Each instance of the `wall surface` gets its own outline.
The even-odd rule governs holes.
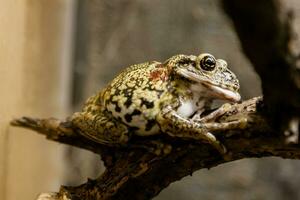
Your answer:
[[[0,105],[0,200],[34,199],[39,192],[45,191],[58,190],[63,172],[63,146],[49,141],[33,132],[10,127],[7,123],[14,117],[25,115],[44,117],[53,116],[65,116],[68,111],[70,88],[71,36],[73,8],[74,1],[68,0],[54,0],[50,1],[42,0],[18,0],[10,1],[0,0],[0,90],[1,94]]]

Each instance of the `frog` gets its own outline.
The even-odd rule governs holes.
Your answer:
[[[213,121],[228,111],[231,104],[226,103],[210,113],[202,116],[205,111],[211,108],[213,100],[223,100],[229,102],[239,102],[241,97],[238,91],[240,86],[239,81],[234,73],[228,69],[226,60],[221,59],[217,59],[212,55],[208,53],[203,53],[197,56],[181,54],[173,56],[163,62],[153,61],[132,65],[126,68],[118,75],[103,89],[88,99],[83,107],[82,111],[74,113],[70,118],[73,126],[84,136],[98,143],[106,145],[124,145],[128,144],[133,136],[144,137],[160,134],[167,134],[168,136],[185,139],[192,139],[210,144],[219,152],[224,155],[227,151],[225,146],[214,136],[213,131],[227,130],[241,126],[246,122],[239,120],[229,122],[221,123]]]

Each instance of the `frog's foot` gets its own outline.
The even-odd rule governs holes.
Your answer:
[[[234,121],[218,123],[203,123],[203,126],[208,130],[213,132],[218,131],[223,131],[237,129],[245,129],[247,126],[247,118],[242,118]],[[225,161],[229,161],[232,160],[232,152],[225,148],[225,146],[222,147],[224,147],[226,151],[223,152],[219,150],[220,153]]]
[[[229,152],[228,151],[225,145],[219,140],[211,133],[209,132],[205,132],[207,133],[202,133],[201,139],[205,139],[203,140],[207,142],[211,145],[218,151],[225,161],[227,161],[231,160],[231,153]],[[205,135],[204,137],[202,136]]]
[[[207,115],[203,117],[200,117],[200,114],[195,114],[197,115],[193,116],[192,120],[195,122],[199,123],[203,123],[213,121],[217,119],[219,117],[223,115],[230,110],[232,106],[230,105],[232,104],[226,103],[224,104],[216,110]]]
[[[163,112],[159,116],[158,120],[160,123],[161,130],[165,133],[171,136],[176,137],[186,138],[190,138],[208,143],[214,147],[223,157],[224,158],[226,158],[227,152],[226,148],[225,147],[210,131],[216,130],[217,125],[215,125],[220,123],[196,123],[189,119],[184,118],[177,114],[177,112],[173,110],[171,110],[165,113]],[[223,125],[221,126],[225,126],[227,125]]]
[[[153,153],[159,156],[161,155],[165,155],[169,154],[172,150],[172,146],[170,144],[166,144],[162,142],[158,141],[154,141],[151,143],[155,145]]]
[[[206,138],[205,141],[208,141],[209,143],[210,144],[223,156],[227,154],[227,148],[218,140],[217,139],[212,133],[208,132],[204,134]]]
[[[234,129],[242,129],[246,128],[247,124],[247,118],[242,118],[234,121],[226,122],[219,123],[215,122],[202,123],[202,124],[207,130],[212,131],[222,131]]]
[[[234,120],[236,121],[217,123],[202,123],[203,126],[209,131],[222,131],[234,129],[244,129],[247,125],[247,118],[240,118],[242,119]],[[223,144],[217,141],[217,139],[215,139],[215,143],[214,144],[212,138],[210,144],[213,144],[214,146],[220,153],[223,157],[223,159],[227,161],[231,160],[231,153],[227,151],[227,150]],[[209,132],[208,133],[207,135],[211,135],[214,137],[216,137]]]

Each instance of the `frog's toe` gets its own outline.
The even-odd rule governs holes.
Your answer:
[[[215,147],[221,155],[225,161],[229,161],[232,160],[232,155],[230,151],[229,152],[225,145],[222,145],[224,144],[218,142],[217,145],[214,145]]]
[[[161,142],[156,143],[156,145],[157,145],[153,153],[159,156],[162,155],[168,155],[172,150],[172,146],[170,144],[166,144]]]
[[[225,113],[231,110],[232,106],[231,104],[227,103],[226,103],[222,105],[222,108],[224,112]]]

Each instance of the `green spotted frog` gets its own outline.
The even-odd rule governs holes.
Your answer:
[[[236,102],[241,98],[238,92],[239,86],[239,81],[233,72],[228,69],[226,61],[220,59],[216,59],[212,54],[204,53],[198,56],[192,55],[176,55],[168,59],[163,63],[155,61],[138,64],[133,65],[127,68],[117,76],[101,91],[88,99],[82,111],[73,114],[71,121],[81,134],[99,143],[110,145],[126,144],[130,139],[133,134],[143,137],[158,134],[167,134],[174,137],[185,138],[191,138],[209,143],[215,147],[220,153],[225,153],[226,149],[216,138],[212,133],[213,131],[229,129],[242,122],[217,123],[213,121],[228,110],[230,104],[225,104],[213,112],[205,116],[202,116],[203,112],[210,108],[213,100],[218,99]]]

